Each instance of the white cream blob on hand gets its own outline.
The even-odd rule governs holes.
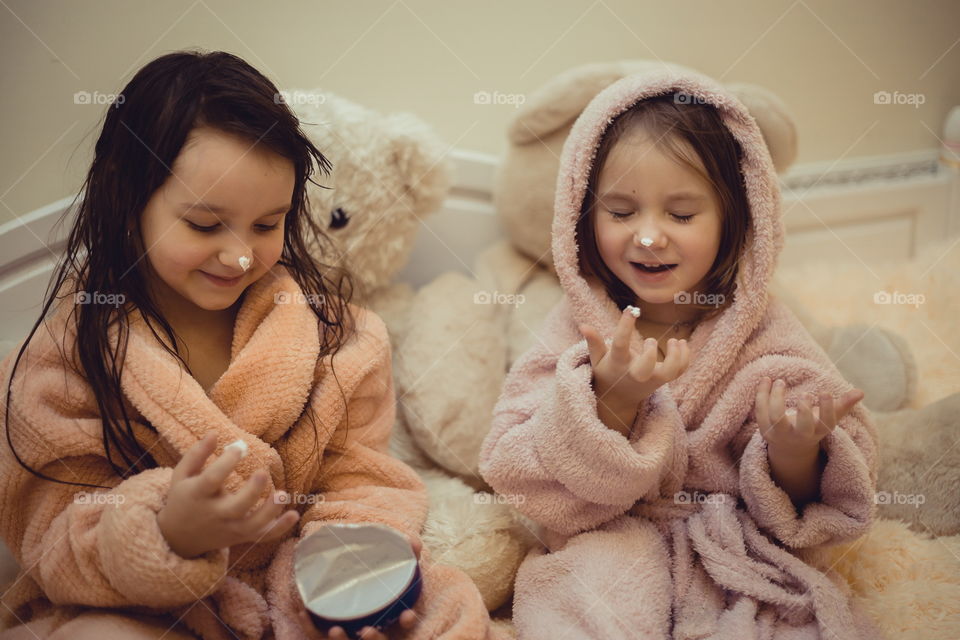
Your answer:
[[[246,256],[240,256],[238,260],[240,268],[245,272],[250,268],[252,262],[250,257]]]
[[[639,318],[641,314],[640,308],[632,305],[627,305],[626,310],[635,318]]]
[[[248,453],[249,448],[246,442],[241,439],[235,440],[237,441],[232,442],[224,447],[224,454],[230,449],[237,449],[241,455],[241,459],[245,457]]]

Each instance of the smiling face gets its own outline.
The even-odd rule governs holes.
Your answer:
[[[596,242],[601,258],[609,270],[634,293],[645,318],[655,322],[669,323],[695,318],[697,310],[691,305],[675,304],[675,294],[701,291],[720,248],[722,215],[719,199],[710,182],[694,169],[662,150],[647,136],[640,132],[622,137],[612,148],[599,174],[593,218]],[[677,265],[662,273],[649,273],[640,268],[641,263]],[[686,146],[687,157],[699,159],[694,151]],[[706,173],[701,163],[698,168]]]
[[[173,165],[171,175],[152,195],[143,212],[141,221],[142,239],[150,269],[151,292],[162,309],[183,314],[223,311],[235,304],[244,290],[271,269],[282,255],[284,219],[291,206],[295,177],[293,164],[287,159],[238,137],[210,128],[197,128],[192,131]]]

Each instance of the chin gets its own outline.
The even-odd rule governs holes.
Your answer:
[[[226,301],[220,304],[213,304],[209,303],[204,305],[197,305],[201,308],[207,311],[222,311],[231,307],[236,301],[236,299],[232,299],[234,300]]]
[[[207,292],[190,292],[185,295],[181,294],[184,298],[198,308],[207,311],[221,311],[230,307],[235,303],[239,296],[230,294],[222,293],[218,295]]]
[[[194,303],[198,306],[208,311],[222,311],[229,308],[234,305],[239,298],[239,294],[235,296],[209,299],[204,301],[204,304]]]

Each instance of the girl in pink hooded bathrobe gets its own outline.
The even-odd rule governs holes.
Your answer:
[[[481,454],[480,471],[489,484],[545,529],[544,545],[527,556],[517,576],[513,618],[520,638],[672,638],[678,639],[878,638],[870,622],[851,606],[842,581],[805,564],[793,550],[850,540],[864,533],[871,523],[876,477],[876,435],[861,399],[786,307],[767,293],[784,236],[777,178],[757,125],[740,102],[708,77],[666,71],[622,79],[598,95],[578,118],[563,149],[557,186],[553,232],[553,259],[565,296],[546,318],[537,345],[516,362],[507,379]]]

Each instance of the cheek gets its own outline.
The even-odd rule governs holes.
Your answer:
[[[266,239],[257,245],[256,250],[256,255],[259,262],[262,263],[265,271],[273,267],[279,260],[282,254],[283,248],[283,233],[281,232],[276,234],[275,238]]]
[[[713,242],[702,232],[696,233],[692,233],[688,231],[685,235],[685,239],[683,243],[687,250],[688,256],[702,260],[706,260],[713,249]]]
[[[625,242],[630,241],[630,234],[626,229],[626,225],[610,221],[601,221],[595,226],[596,242],[601,254],[605,261],[615,260],[620,256]]]
[[[145,247],[150,261],[155,270],[162,275],[182,275],[189,271],[198,268],[206,262],[210,254],[204,242],[195,238],[191,238],[188,234],[174,229],[168,229],[166,234],[153,236],[145,234]]]
[[[675,238],[684,249],[685,257],[700,262],[711,264],[716,255],[719,245],[719,227],[713,224],[707,225],[699,225],[691,224],[679,231]]]

